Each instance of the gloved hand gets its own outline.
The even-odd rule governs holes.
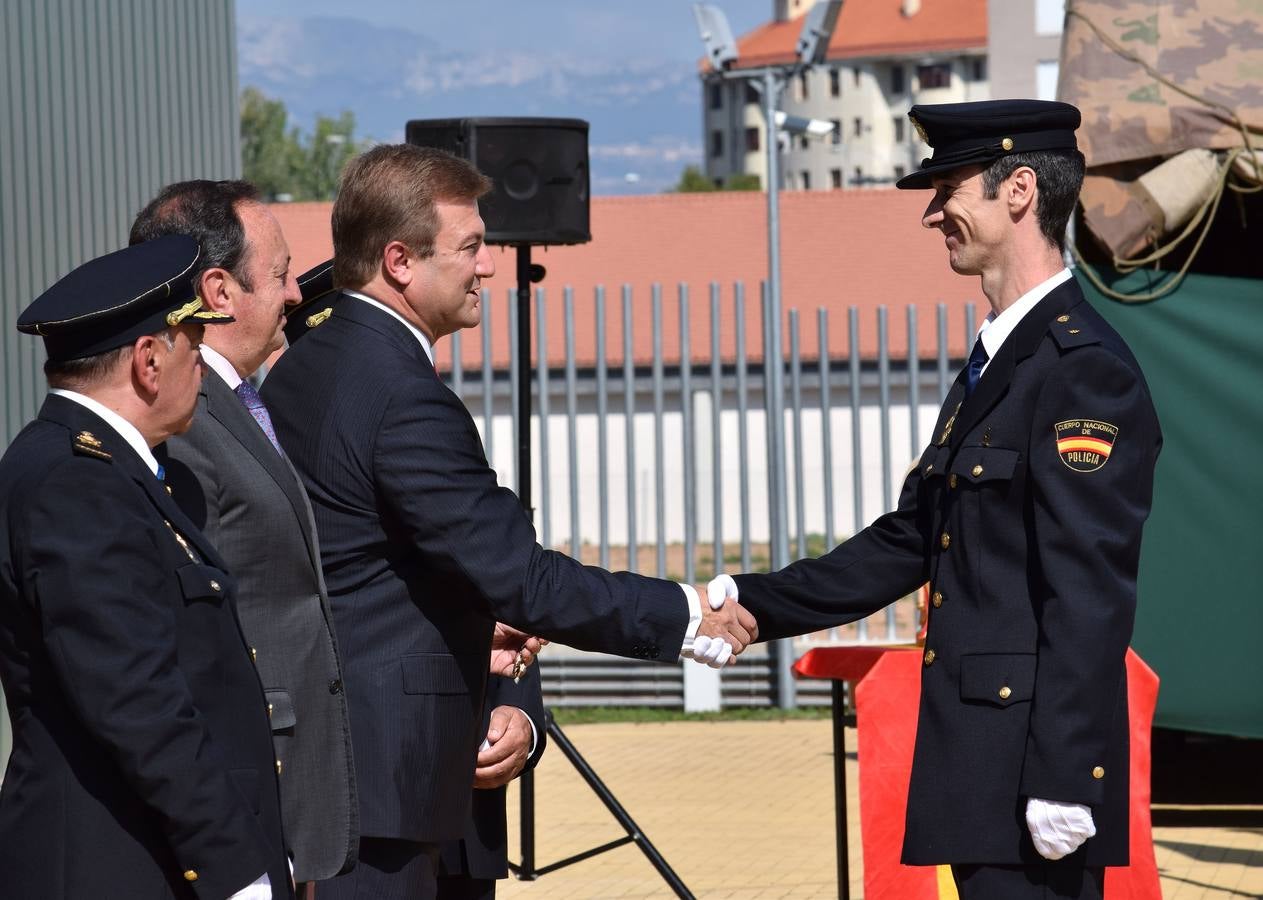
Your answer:
[[[1081,804],[1045,800],[1028,797],[1025,817],[1035,847],[1041,856],[1050,860],[1057,860],[1075,851],[1088,839],[1096,835],[1096,831],[1089,807]]]

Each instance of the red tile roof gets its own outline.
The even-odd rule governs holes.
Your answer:
[[[920,10],[911,16],[902,15],[902,0],[846,0],[841,9],[826,59],[866,58],[914,53],[987,48],[987,0],[923,0]],[[738,39],[739,54],[735,67],[742,68],[794,62],[794,49],[803,21],[802,17],[788,21],[766,23]]]
[[[695,365],[710,361],[710,282],[721,283],[721,355],[726,362],[734,359],[733,283],[745,282],[747,359],[762,359],[759,284],[766,276],[766,197],[758,191],[592,198],[591,209],[592,242],[585,245],[533,249],[533,260],[545,266],[549,360],[561,366],[565,355],[563,288],[574,288],[576,363],[590,366],[596,359],[595,286],[606,286],[606,356],[611,364],[622,362],[622,285],[632,286],[634,357],[639,365],[652,361],[652,284],[662,285],[663,356],[670,364],[680,360],[678,285],[688,285],[692,358]],[[862,357],[877,356],[877,307],[887,305],[891,358],[906,359],[906,305],[917,306],[919,346],[923,360],[935,356],[937,344],[936,302],[948,304],[950,349],[955,358],[965,355],[965,306],[977,303],[979,320],[986,308],[977,279],[957,276],[949,269],[941,237],[918,224],[929,193],[888,189],[826,192],[786,192],[781,195],[781,254],[784,309],[799,311],[802,353],[807,360],[818,357],[817,309],[829,310],[830,355],[844,359],[848,345],[847,308],[858,307]],[[273,205],[290,244],[294,271],[300,272],[331,256],[328,203]],[[515,252],[512,248],[492,248],[498,274],[484,284],[490,290],[494,364],[506,367],[509,357],[508,302],[514,288]],[[481,334],[472,330],[462,335],[462,358],[467,369],[481,362]],[[440,366],[449,364],[451,340],[438,343]]]

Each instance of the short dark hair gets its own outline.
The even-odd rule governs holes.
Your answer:
[[[168,185],[139,213],[131,228],[129,243],[133,245],[169,234],[181,234],[193,237],[201,244],[202,253],[194,279],[195,286],[207,270],[220,267],[231,273],[246,291],[254,290],[243,265],[248,251],[244,228],[237,207],[242,202],[260,202],[260,195],[255,185],[243,180],[189,180]]]
[[[983,187],[985,199],[996,199],[1001,184],[1020,167],[1029,167],[1035,172],[1038,189],[1035,213],[1041,232],[1049,243],[1063,252],[1067,224],[1074,210],[1084,178],[1085,162],[1083,154],[1077,150],[1019,152],[998,158],[983,171]]]
[[[436,202],[476,200],[488,192],[493,183],[469,162],[439,149],[402,144],[380,145],[351,160],[344,170],[332,213],[332,231],[334,251],[334,283],[339,287],[357,289],[370,282],[379,270],[382,250],[389,242],[399,240],[424,259],[433,254],[438,228]]]
[[[129,343],[94,355],[77,359],[56,361],[50,359],[45,361],[43,368],[48,387],[79,391],[89,388],[109,376],[122,360],[131,356],[134,343]],[[175,348],[175,336],[171,327],[157,333],[171,350]]]

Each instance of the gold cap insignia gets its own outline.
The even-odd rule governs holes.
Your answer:
[[[928,136],[922,125],[913,114],[909,114],[909,118],[922,143],[929,144]]]
[[[190,317],[199,321],[233,321],[233,317],[227,314],[203,308],[203,302],[200,297],[194,297],[194,299],[167,314],[166,319],[168,326],[173,327]]]
[[[308,328],[314,328],[318,326],[328,319],[332,312],[332,306],[317,313],[311,315],[306,318],[305,323]]]

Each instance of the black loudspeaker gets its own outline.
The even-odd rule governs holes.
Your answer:
[[[439,148],[466,159],[494,182],[493,190],[479,202],[486,229],[487,244],[523,245],[578,244],[590,241],[589,209],[588,122],[577,119],[545,118],[466,118],[460,119],[410,120],[406,126],[406,142],[415,145]]]

